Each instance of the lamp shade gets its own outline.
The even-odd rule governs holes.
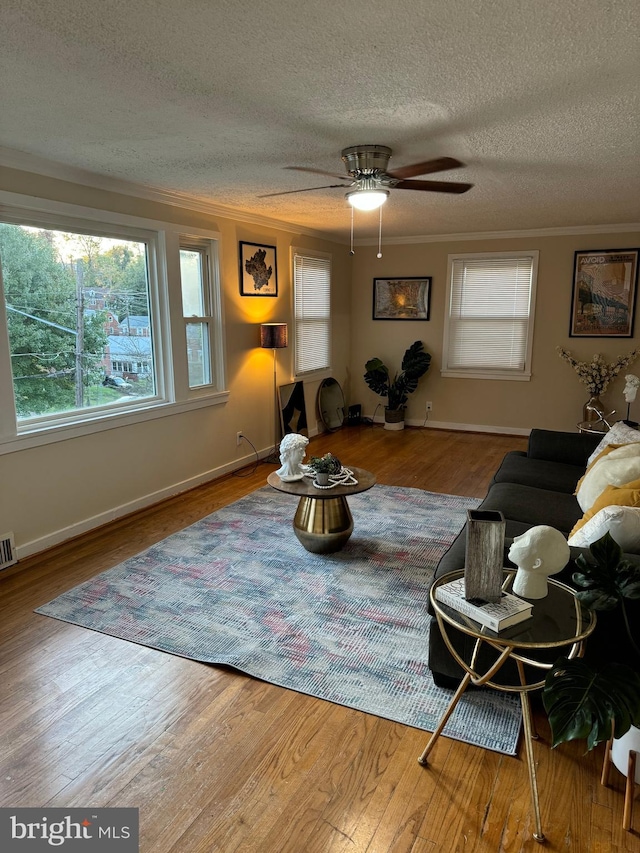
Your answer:
[[[262,348],[269,348],[273,349],[280,348],[286,348],[288,345],[288,327],[286,323],[266,323],[260,325],[260,344]]]
[[[354,191],[347,193],[345,197],[352,206],[360,210],[365,211],[375,210],[385,203],[389,195],[388,190],[376,189],[359,189]]]

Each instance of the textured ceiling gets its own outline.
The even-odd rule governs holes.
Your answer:
[[[259,194],[318,186],[336,181],[283,168],[294,165],[342,173],[340,149],[363,142],[392,147],[391,168],[444,155],[460,158],[468,167],[430,177],[474,182],[474,189],[458,197],[393,189],[384,210],[385,237],[627,223],[640,220],[640,6],[636,0],[404,0],[392,4],[378,0],[267,0],[3,0],[0,9],[0,145],[69,166],[283,221],[345,240],[351,219],[341,188],[262,199]],[[377,234],[377,213],[355,215],[359,238]]]

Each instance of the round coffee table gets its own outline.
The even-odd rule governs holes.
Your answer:
[[[375,476],[366,470],[358,468],[349,468],[357,481],[357,485],[340,485],[327,489],[321,489],[314,486],[310,478],[289,482],[282,481],[275,471],[267,477],[268,484],[277,490],[300,498],[293,522],[294,533],[305,549],[314,553],[331,553],[342,549],[350,537],[353,530],[353,518],[346,499],[350,495],[361,493],[371,488],[376,482]]]

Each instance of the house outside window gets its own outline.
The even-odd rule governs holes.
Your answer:
[[[294,249],[293,255],[294,309],[294,347],[295,375],[299,376],[330,369],[331,363],[331,256],[310,255]]]
[[[37,208],[30,197],[0,195],[0,429],[0,454],[76,436],[226,402],[222,308],[217,249],[219,234],[196,228],[190,242],[199,241],[202,261],[202,316],[187,318],[202,333],[188,346],[198,367],[188,370],[183,317],[169,284],[170,275],[180,276],[180,251],[183,237],[175,225],[39,199]],[[127,382],[127,394],[118,393]]]
[[[448,311],[446,316],[443,349],[442,376],[510,380],[528,380],[531,375],[531,363],[538,256],[538,251],[449,255],[447,301]]]
[[[129,339],[125,328],[119,336],[112,336],[114,315],[133,303],[151,330],[148,252],[154,251],[151,241],[121,237],[107,237],[88,230],[83,232],[11,222],[0,222],[0,256],[16,419],[19,424],[50,422],[91,409],[118,407],[124,405],[119,395],[103,383],[110,373],[110,363],[114,355],[109,341],[116,339],[124,344]],[[136,383],[134,395],[126,402],[156,397],[155,361],[150,346],[144,356],[148,367],[143,380]],[[97,291],[110,307],[110,311],[95,308]]]

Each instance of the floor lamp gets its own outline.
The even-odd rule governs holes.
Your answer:
[[[288,327],[286,323],[263,323],[260,327],[260,332],[261,348],[273,349],[273,388],[274,410],[274,449],[272,454],[263,461],[275,463],[279,461],[278,447],[279,443],[280,424],[279,407],[277,391],[277,373],[276,350],[280,348],[286,348],[288,345]]]

